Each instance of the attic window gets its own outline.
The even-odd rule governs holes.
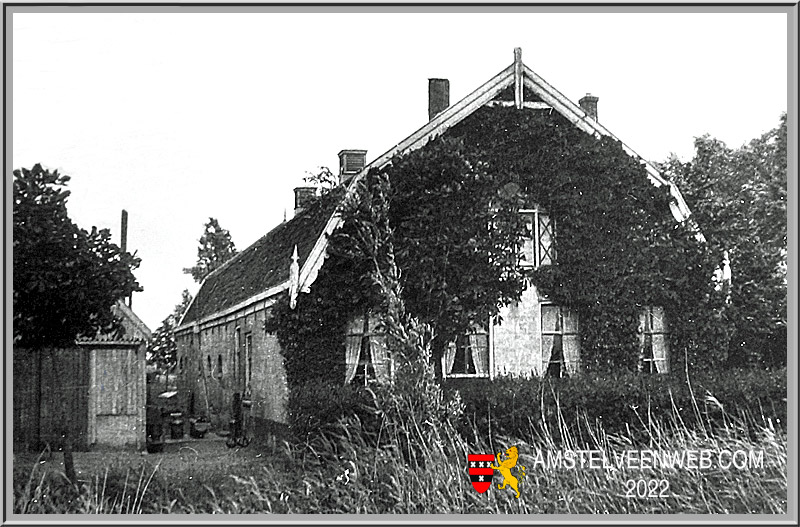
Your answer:
[[[523,241],[520,257],[520,265],[524,267],[538,267],[542,265],[550,265],[556,262],[556,257],[554,241],[555,233],[555,222],[547,212],[535,206],[533,209],[523,209],[519,211],[525,223],[527,234]]]

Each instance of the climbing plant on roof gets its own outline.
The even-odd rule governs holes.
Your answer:
[[[635,369],[638,358],[638,311],[645,305],[663,305],[670,320],[673,356],[690,364],[714,363],[724,359],[716,347],[729,335],[721,297],[713,288],[711,278],[717,262],[688,226],[677,223],[670,213],[667,189],[650,184],[644,165],[628,155],[617,141],[587,135],[558,114],[510,108],[482,108],[440,137],[429,141],[424,147],[393,159],[385,168],[371,170],[366,185],[388,180],[388,219],[403,298],[408,313],[433,328],[434,366],[446,343],[473,326],[501,313],[501,307],[517,301],[531,283],[555,303],[572,307],[580,315],[583,362],[590,370]],[[322,306],[331,313],[374,302],[370,288],[358,283],[364,263],[350,237],[334,234],[329,241],[329,255],[317,282],[335,268],[348,269],[338,287],[353,289],[322,294],[324,281],[311,289],[314,300],[304,314],[301,308],[286,317],[319,319]],[[531,271],[517,266],[517,252],[526,234],[518,210],[536,204],[545,208],[556,222],[556,263]],[[352,222],[376,221],[354,208],[342,210],[344,234]],[[331,341],[341,341],[341,334],[330,333]]]

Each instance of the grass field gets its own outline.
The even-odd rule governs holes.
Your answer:
[[[565,420],[581,416],[562,416],[559,434],[545,424],[531,422],[526,437],[462,438],[452,426],[406,421],[399,427],[381,429],[385,436],[376,443],[367,440],[356,419],[344,420],[302,445],[283,443],[271,448],[256,442],[246,448],[228,449],[221,440],[169,445],[164,454],[143,454],[135,451],[74,453],[80,488],[73,487],[63,474],[63,455],[17,454],[14,459],[14,513],[347,513],[370,514],[395,513],[581,513],[785,513],[787,509],[787,445],[785,432],[766,419],[756,417],[728,418],[716,429],[684,422],[677,413],[648,417],[644,410],[640,422],[631,423],[631,434],[607,434],[598,426],[587,426],[592,436],[578,439],[571,436]],[[544,466],[540,461],[548,455],[584,449],[596,450],[612,461],[628,451],[709,451],[710,466],[666,468]],[[514,444],[520,451],[519,465],[528,469],[520,481],[518,500],[509,489],[499,490],[500,474],[496,472],[493,487],[481,495],[470,484],[466,460],[469,453],[496,453]],[[741,452],[738,465],[724,466],[733,460],[724,452]]]

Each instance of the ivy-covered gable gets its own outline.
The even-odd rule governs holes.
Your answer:
[[[287,361],[290,384],[313,375],[308,363],[326,364],[325,371],[343,371],[343,332],[349,318],[380,307],[366,271],[374,268],[359,236],[387,224],[388,250],[398,267],[403,301],[409,313],[434,329],[433,350],[437,367],[449,345],[491,319],[502,325],[502,309],[518,302],[531,286],[554,305],[562,306],[579,319],[583,366],[594,370],[636,369],[641,355],[640,314],[656,305],[675,330],[667,335],[677,357],[693,362],[715,362],[715,354],[707,352],[725,333],[711,279],[715,265],[677,187],[586,113],[522,64],[516,52],[515,63],[456,104],[436,115],[429,123],[364,168],[348,183],[344,203],[337,213],[317,279],[307,294],[300,294],[295,311],[278,304],[270,327],[278,333]],[[531,210],[547,218],[549,259],[532,266],[519,265],[529,231]],[[370,205],[383,203],[379,212]]]

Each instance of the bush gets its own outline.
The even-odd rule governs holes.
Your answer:
[[[452,380],[447,383],[448,390],[458,390],[465,405],[465,417],[459,429],[488,438],[500,434],[518,437],[529,437],[545,426],[557,440],[563,423],[578,438],[589,432],[589,425],[600,424],[607,433],[630,433],[631,426],[640,430],[641,439],[646,439],[649,422],[666,419],[679,419],[689,428],[713,428],[724,423],[725,416],[746,415],[762,423],[772,422],[777,426],[786,425],[786,370],[754,370],[732,369],[712,371],[688,380],[678,374],[666,376],[651,376],[625,372],[612,375],[579,377],[574,379],[531,379],[504,377],[493,380]]]
[[[362,422],[367,430],[374,429],[369,425],[375,421],[374,412],[374,404],[372,396],[365,387],[350,385],[344,386],[317,380],[313,380],[300,385],[291,390],[289,401],[289,423],[293,437],[300,442],[304,442],[323,431],[327,430],[342,418],[355,416]]]

